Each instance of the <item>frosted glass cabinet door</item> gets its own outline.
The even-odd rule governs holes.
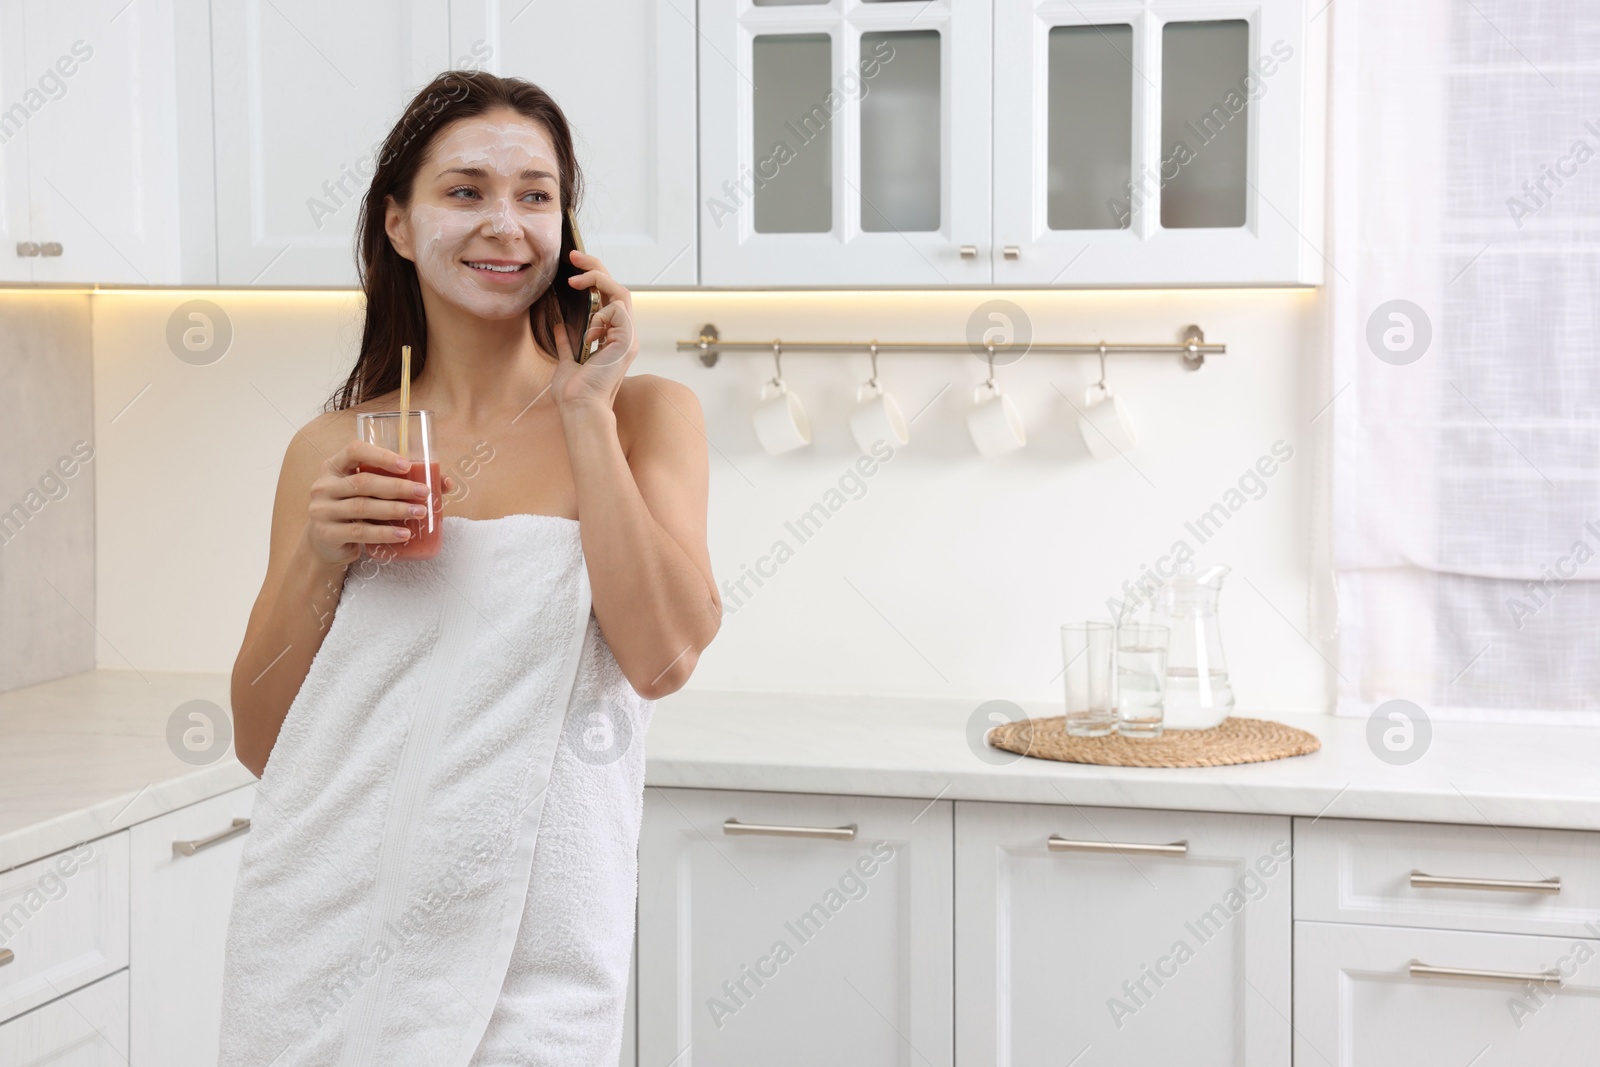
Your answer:
[[[1291,835],[1287,817],[972,802],[956,802],[957,1061],[964,1067],[1023,1067],[1080,1062],[1105,1067],[1287,1067],[1290,1061]],[[1183,842],[1184,853],[1150,851]]]
[[[1314,17],[1321,0],[1081,0],[1017,0],[996,7],[994,133],[994,281],[1013,285],[1315,284],[1321,281],[1323,258],[1323,152],[1327,19]]]
[[[450,13],[453,54],[483,56],[479,66],[500,75],[525,78],[552,94],[572,125],[585,186],[579,221],[587,249],[600,257],[617,280],[631,287],[694,285],[697,281],[696,118],[696,41],[693,0],[588,0],[527,5],[525,0],[454,0]]]
[[[703,284],[714,286],[951,286],[989,283],[992,0],[829,0],[825,2],[700,0],[700,228]]]
[[[213,0],[211,7],[219,282],[237,286],[352,286],[356,283],[354,223],[382,142],[412,96],[436,74],[454,65],[449,36],[448,0]]]
[[[864,1063],[879,1067],[951,1067],[953,1061],[951,803],[920,800],[647,788],[640,846],[637,1063],[651,1067],[810,1067]],[[843,840],[839,828],[854,826],[854,835]]]

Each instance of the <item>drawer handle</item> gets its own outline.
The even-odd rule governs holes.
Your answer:
[[[1560,893],[1561,883],[1559,877],[1537,881],[1490,879],[1433,876],[1415,870],[1410,873],[1410,885],[1414,888],[1449,888],[1540,893],[1553,895]]]
[[[731,818],[724,821],[723,830],[726,835],[757,835],[812,839],[851,840],[855,839],[857,828],[855,824],[838,827],[816,827],[748,824]]]
[[[1561,987],[1561,978],[1558,971],[1532,972],[1516,972],[1427,966],[1413,959],[1409,965],[1410,977],[1431,978],[1435,977],[1468,979],[1483,981],[1517,983],[1539,983],[1557,988]]]
[[[208,837],[189,841],[173,841],[173,851],[175,855],[194,856],[197,852],[249,831],[251,821],[247,818],[234,818],[230,827]]]
[[[15,957],[13,950],[0,948],[0,966],[4,966],[13,962]]]
[[[1127,843],[1116,843],[1104,841],[1089,841],[1065,839],[1052,834],[1047,841],[1049,851],[1068,851],[1102,853],[1124,853],[1158,855],[1187,855],[1187,840],[1167,844]]]

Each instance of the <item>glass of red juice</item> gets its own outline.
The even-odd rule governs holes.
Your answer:
[[[443,499],[438,457],[434,450],[432,430],[432,412],[426,408],[408,412],[406,449],[402,452],[400,445],[401,411],[366,412],[357,414],[357,435],[360,440],[406,456],[411,464],[407,472],[398,472],[391,468],[358,465],[357,472],[368,472],[420,482],[428,486],[428,514],[422,518],[401,520],[373,520],[385,525],[403,525],[411,531],[410,540],[378,544],[363,544],[363,554],[384,563],[394,560],[419,560],[435,558],[441,547]]]

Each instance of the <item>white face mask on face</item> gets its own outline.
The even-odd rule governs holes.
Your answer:
[[[481,318],[502,319],[524,314],[553,281],[559,268],[563,220],[557,180],[528,178],[524,172],[541,171],[559,177],[560,168],[548,134],[535,122],[500,112],[456,122],[441,134],[415,178],[415,192],[405,223],[410,232],[412,257],[423,285],[448,302]],[[448,171],[481,171],[481,175],[454,173]]]

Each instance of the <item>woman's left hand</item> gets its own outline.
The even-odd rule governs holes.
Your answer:
[[[601,295],[602,305],[593,317],[583,343],[586,349],[597,339],[602,344],[583,364],[575,361],[566,329],[555,329],[558,360],[551,386],[558,409],[595,402],[611,408],[626,372],[640,350],[631,317],[631,293],[611,276],[597,257],[572,249],[571,262],[585,271],[568,279],[568,284],[577,289],[595,288]]]

